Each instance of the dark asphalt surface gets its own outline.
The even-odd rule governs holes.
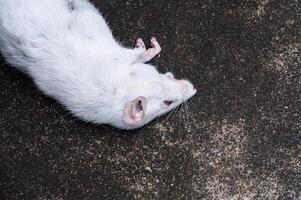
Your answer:
[[[52,99],[45,96],[36,89],[31,79],[10,67],[1,58],[0,65],[0,199],[171,199],[216,199],[220,200],[259,199],[284,199],[301,200],[301,24],[301,8],[299,0],[170,0],[162,1],[140,0],[94,0],[95,5],[99,8],[109,23],[116,37],[127,46],[133,46],[136,37],[142,37],[146,40],[155,34],[163,49],[161,56],[152,61],[163,72],[171,70],[179,77],[185,77],[192,81],[199,90],[189,105],[185,106],[168,118],[162,117],[142,129],[131,132],[123,132],[107,126],[98,126],[84,123],[74,118]]]

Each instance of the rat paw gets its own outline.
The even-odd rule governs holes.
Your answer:
[[[136,48],[143,49],[147,50],[146,49],[145,44],[142,39],[143,38],[137,38],[136,43]]]
[[[150,54],[154,57],[160,53],[161,52],[161,48],[156,38],[154,37],[152,37],[150,41],[151,41],[151,47],[153,47],[148,50],[151,50],[152,54]]]
[[[156,56],[161,52],[161,48],[158,42],[155,37],[152,37],[150,41],[151,43],[151,48],[148,49],[139,56],[139,61],[143,62],[147,62],[154,58]],[[137,45],[136,43],[137,48],[145,48],[145,45],[142,39],[138,38],[137,41]]]

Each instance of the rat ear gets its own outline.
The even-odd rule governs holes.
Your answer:
[[[146,107],[146,101],[144,97],[138,97],[138,98],[128,103],[127,103],[126,107],[124,111],[123,119],[125,123],[129,125],[133,125],[138,123],[144,120]]]

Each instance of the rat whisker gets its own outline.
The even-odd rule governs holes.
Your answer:
[[[169,119],[172,114],[176,111],[178,111],[178,107],[179,108],[181,104],[180,104],[176,106],[171,110],[171,111],[167,117],[167,121]]]
[[[185,114],[187,111],[187,104],[185,100],[183,103],[183,110]]]
[[[191,104],[195,106],[196,104],[190,99],[187,100],[191,103]]]
[[[185,115],[188,116],[190,112],[190,110],[189,106],[188,101],[183,102],[185,103],[185,108],[186,110]]]
[[[176,108],[177,107],[174,107],[167,116],[166,119],[167,117],[167,121],[169,119],[171,115],[175,112]]]

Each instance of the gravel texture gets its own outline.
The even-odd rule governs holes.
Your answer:
[[[198,93],[189,104],[185,105],[171,116],[158,119],[141,129],[130,132],[120,131],[107,126],[97,126],[79,121],[73,117],[54,100],[43,95],[34,85],[31,79],[7,65],[1,58],[0,63],[0,199],[73,199],[170,199],[247,200],[258,199],[301,200],[301,20],[300,0],[166,0],[94,0],[93,3],[99,8],[111,27],[115,36],[125,45],[131,47],[138,36],[147,39],[155,34],[163,49],[161,55],[151,62],[162,72],[171,70],[179,77],[189,78],[198,89]]]

